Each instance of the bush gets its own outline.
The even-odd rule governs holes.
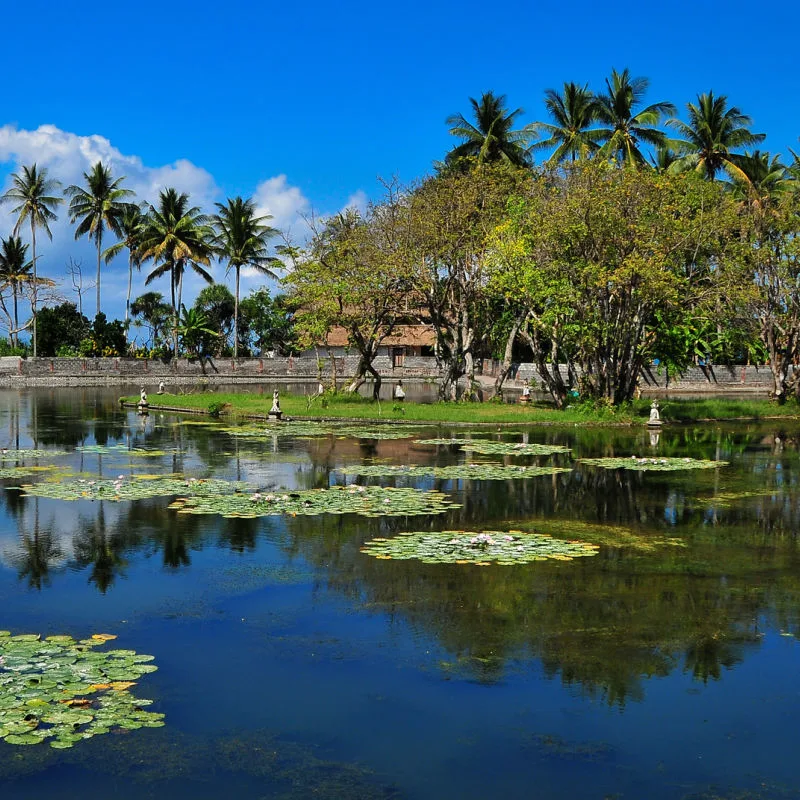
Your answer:
[[[21,356],[23,357],[27,355],[27,348],[23,346],[13,347],[9,341],[5,339],[0,339],[0,357],[9,356]]]

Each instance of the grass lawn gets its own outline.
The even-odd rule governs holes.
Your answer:
[[[389,421],[460,423],[494,423],[519,424],[524,423],[626,425],[642,423],[647,420],[650,404],[649,399],[640,399],[629,406],[617,409],[594,408],[588,404],[576,404],[562,411],[544,404],[533,405],[485,403],[435,403],[431,404],[382,402],[342,395],[318,397],[309,403],[306,396],[282,394],[280,400],[284,415],[293,418],[342,418]],[[686,422],[701,420],[765,419],[778,417],[787,418],[800,416],[800,407],[795,402],[780,406],[765,399],[749,400],[710,398],[701,400],[665,399],[660,401],[663,418],[667,421]],[[150,408],[166,407],[235,416],[265,417],[271,406],[272,394],[203,392],[199,393],[150,395]],[[138,396],[122,397],[121,401],[134,404],[138,402]]]

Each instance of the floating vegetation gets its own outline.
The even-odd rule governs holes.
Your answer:
[[[99,653],[96,648],[117,637],[106,634],[97,634],[86,640],[77,641],[69,636],[51,636],[44,640],[35,634],[12,635],[7,631],[0,631],[0,736],[7,744],[30,745],[47,742],[55,749],[68,749],[80,741],[118,729],[134,730],[144,727],[164,727],[164,715],[142,710],[153,702],[136,698],[128,692],[144,674],[156,671],[152,656],[136,654],[133,650],[112,650]]]
[[[696,502],[705,503],[722,508],[726,508],[741,500],[756,498],[772,497],[781,496],[780,490],[770,489],[765,490],[744,491],[736,492],[723,492],[710,496],[700,497],[696,498]]]
[[[145,457],[159,457],[167,455],[170,451],[155,449],[131,448],[123,444],[116,445],[85,445],[76,447],[76,451],[88,454],[108,455],[113,456],[123,455]]]
[[[374,465],[357,465],[340,468],[336,470],[347,475],[356,475],[368,477],[394,477],[399,476],[422,477],[432,477],[449,480],[460,480],[464,479],[487,480],[521,479],[572,471],[568,468],[485,464],[466,464],[441,467],[373,464]]]
[[[233,436],[251,438],[270,438],[274,436],[290,436],[300,438],[324,437],[333,435],[343,438],[382,439],[394,439],[409,438],[417,434],[418,429],[409,426],[393,425],[384,425],[368,427],[349,424],[341,425],[335,423],[295,422],[286,422],[266,423],[260,426],[250,425],[224,427],[220,429]]]
[[[0,466],[0,479],[18,478],[33,475],[40,473],[46,473],[51,474],[56,470],[56,466],[46,465],[39,465],[37,466],[27,466],[5,467]]]
[[[42,459],[67,455],[67,451],[54,449],[53,450],[31,449],[10,449],[2,448],[0,451],[0,461],[18,460],[27,459]]]
[[[417,440],[414,444],[433,445],[449,445],[458,446],[462,449],[484,454],[501,455],[529,455],[533,456],[550,455],[560,453],[570,453],[570,448],[560,445],[550,445],[534,443],[519,443],[499,442],[487,440],[461,439],[457,438],[451,439],[443,439],[429,439]]]
[[[269,494],[258,492],[247,494],[198,495],[190,498],[179,498],[168,507],[181,513],[198,514],[217,514],[227,517],[251,518],[286,514],[291,515],[356,514],[369,517],[426,515],[443,513],[458,506],[445,495],[436,491],[422,491],[410,488],[368,487],[352,485],[287,493],[278,492]]]
[[[686,543],[682,538],[661,536],[651,531],[638,531],[628,527],[595,523],[574,519],[560,519],[550,517],[531,521],[519,521],[511,523],[525,528],[530,525],[531,530],[559,537],[578,538],[609,547],[626,547],[641,551],[648,552],[664,546],[686,548]]]
[[[557,539],[546,534],[511,531],[507,532],[487,531],[478,533],[463,531],[442,531],[438,532],[408,532],[389,539],[376,538],[368,542],[361,548],[361,552],[382,559],[418,559],[425,563],[449,563],[487,566],[491,564],[512,565],[549,560],[569,561],[578,557],[597,555],[600,546],[581,541]]]
[[[53,483],[26,484],[22,486],[25,496],[35,496],[68,501],[87,500],[131,501],[161,496],[190,495],[226,495],[251,489],[251,485],[241,482],[234,482],[217,479],[201,479],[154,475],[135,475],[131,477],[121,475],[114,479],[76,479]]]
[[[579,463],[609,469],[622,469],[640,471],[672,471],[706,469],[711,469],[729,465],[726,461],[703,460],[688,458],[640,458],[633,455],[626,458],[584,458],[578,459]]]

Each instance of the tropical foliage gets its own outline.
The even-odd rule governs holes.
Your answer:
[[[127,253],[128,281],[124,330],[129,338],[146,329],[145,340],[128,351],[139,356],[282,354],[325,351],[335,369],[334,347],[348,347],[359,359],[349,390],[354,393],[371,377],[378,398],[382,373],[375,365],[381,349],[404,325],[424,325],[441,375],[440,399],[472,398],[481,359],[500,360],[494,389],[498,395],[514,361],[532,362],[536,379],[561,408],[575,395],[613,405],[630,401],[644,372],[656,364],[670,372],[701,362],[770,362],[776,400],[800,394],[800,301],[797,242],[800,231],[800,160],[759,149],[766,137],[729,97],[708,90],[683,106],[651,98],[648,78],[616,68],[595,88],[575,80],[545,91],[543,119],[525,124],[523,110],[492,90],[469,99],[469,110],[446,117],[447,130],[456,141],[431,173],[407,185],[391,180],[378,200],[322,218],[310,213],[308,235],[300,245],[290,245],[250,197],[228,197],[209,213],[176,187],[163,187],[157,198],[135,199],[110,164],[97,162],[66,193],[76,238],[89,237],[97,248],[97,327],[115,325],[100,316],[101,265]],[[37,234],[49,235],[63,197],[45,169],[22,165],[0,201],[9,204],[15,223],[12,235],[0,243],[0,320],[10,336],[9,349],[27,346],[20,334],[30,330],[34,354],[38,354],[37,319],[40,304],[64,308],[38,274]],[[282,296],[260,287],[241,298],[242,276],[273,278],[286,266]],[[134,273],[148,264],[145,286],[168,277],[170,294],[147,291],[132,301]],[[63,344],[64,352],[98,355],[126,350],[115,333],[115,343],[99,346]],[[209,284],[192,304],[183,302],[184,276],[189,269]],[[215,268],[232,273],[232,288],[213,283]],[[29,228],[30,243],[19,238]]]

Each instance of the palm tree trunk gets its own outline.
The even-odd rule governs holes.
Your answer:
[[[96,290],[96,315],[100,313],[101,293],[101,257],[102,235],[98,226],[96,241],[97,239],[97,267]]]
[[[131,250],[129,253],[129,271],[127,291],[126,302],[125,320],[126,336],[129,329],[130,309],[130,303],[132,288],[133,253]]]
[[[18,309],[18,284],[15,282],[12,286],[14,317],[14,333],[12,337],[12,346],[17,347],[19,339]]]
[[[174,262],[171,266],[170,276],[171,286],[172,320],[173,326],[173,363],[177,366],[177,337],[178,339],[177,326],[178,321],[177,319],[176,296],[176,274]]]
[[[182,284],[183,270],[181,269],[176,273],[177,291],[177,302],[175,336],[175,349],[176,357],[177,359],[178,345],[178,326],[182,303]]]
[[[240,280],[240,268],[238,264],[235,268],[235,295],[234,318],[234,358],[238,358],[238,331],[239,302]]]
[[[32,335],[33,357],[37,357],[37,294],[38,290],[37,273],[36,239],[35,234],[35,223],[31,215],[32,252],[33,264],[33,286],[31,298],[32,316]]]

